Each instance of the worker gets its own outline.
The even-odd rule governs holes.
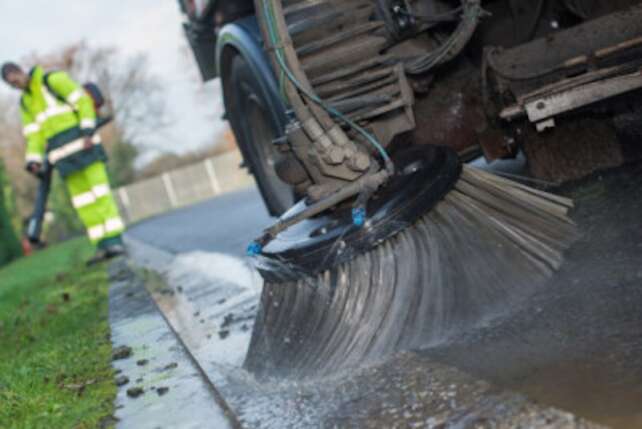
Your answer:
[[[26,168],[31,174],[39,176],[48,165],[54,167],[63,179],[70,195],[72,204],[85,227],[89,239],[96,247],[96,253],[87,263],[91,265],[124,254],[125,250],[122,239],[124,225],[111,191],[105,164],[107,159],[99,134],[95,132],[96,122],[96,113],[92,97],[64,71],[45,72],[41,66],[35,66],[28,74],[17,64],[9,62],[2,65],[1,72],[3,80],[14,88],[22,91],[20,108],[26,145]]]

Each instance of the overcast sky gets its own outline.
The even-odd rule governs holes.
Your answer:
[[[214,143],[226,125],[220,118],[223,112],[219,81],[202,84],[193,58],[186,53],[186,44],[181,27],[182,17],[176,0],[135,0],[131,1],[89,0],[0,0],[0,63],[9,60],[19,60],[31,52],[47,53],[69,44],[84,40],[91,46],[113,46],[127,54],[145,53],[148,57],[151,71],[166,89],[168,113],[174,122],[169,130],[157,136],[149,136],[145,143],[162,151],[184,152]],[[5,85],[0,85],[0,90],[5,94],[8,90]]]

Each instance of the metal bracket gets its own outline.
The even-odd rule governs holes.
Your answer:
[[[548,118],[592,104],[596,102],[629,92],[642,87],[642,70],[635,73],[592,83],[563,92],[544,97],[528,102],[524,106],[530,122],[538,122]]]
[[[537,124],[538,132],[556,126],[553,118],[563,113],[569,112],[595,103],[642,88],[642,69],[636,72],[587,83],[562,91],[523,99],[522,103],[506,107],[499,116],[504,119],[511,120],[526,114],[530,122]]]

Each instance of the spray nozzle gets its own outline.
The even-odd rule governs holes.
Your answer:
[[[257,256],[262,252],[263,248],[263,247],[259,242],[255,241],[254,241],[248,245],[246,252],[248,256],[253,257]]]
[[[365,207],[356,207],[352,209],[352,216],[353,224],[358,227],[362,227],[365,223],[366,219],[366,211]]]

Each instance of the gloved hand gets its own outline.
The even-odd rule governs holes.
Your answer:
[[[94,144],[92,140],[95,132],[95,129],[91,128],[82,128],[81,131],[84,137],[84,150],[88,150],[92,148],[93,148]]]
[[[26,170],[33,175],[38,177],[41,175],[42,171],[42,164],[38,162],[31,161],[26,164]]]

